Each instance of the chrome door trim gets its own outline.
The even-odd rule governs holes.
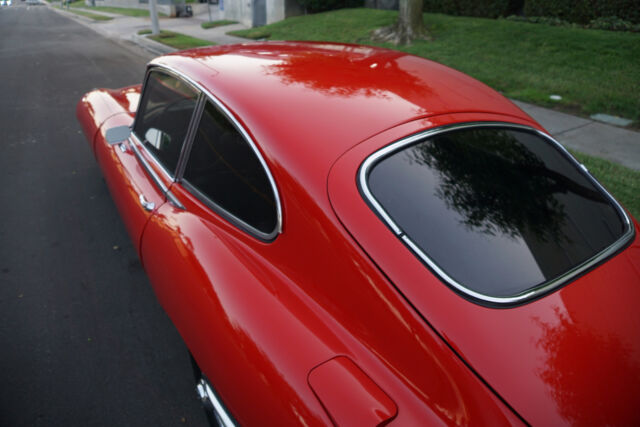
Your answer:
[[[130,145],[136,157],[157,188],[166,196],[168,201],[177,208],[184,210],[185,208],[169,189],[144,157],[140,151],[140,148],[136,145],[141,144],[136,135],[132,132],[129,138]]]
[[[155,203],[153,202],[148,201],[144,195],[145,194],[139,194],[139,201],[141,205],[145,210],[150,212],[154,210],[155,208]]]
[[[201,400],[209,402],[212,405],[214,414],[217,420],[222,427],[235,427],[235,425],[229,413],[228,413],[215,392],[209,382],[203,378],[201,378],[196,387],[199,396]]]

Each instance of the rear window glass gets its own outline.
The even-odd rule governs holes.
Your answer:
[[[399,144],[397,148],[375,158],[367,167],[365,183],[374,206],[396,231],[399,237],[448,282],[481,295],[498,298],[506,298],[525,294],[564,276],[578,266],[583,266],[620,240],[630,230],[626,218],[610,198],[575,163],[550,141],[531,131],[507,128],[477,127],[442,132],[408,145]]]

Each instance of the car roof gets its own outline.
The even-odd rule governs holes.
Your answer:
[[[389,128],[417,119],[458,112],[480,112],[495,113],[530,121],[529,117],[500,94],[469,76],[432,61],[398,51],[368,46],[319,42],[257,42],[237,45],[216,46],[177,52],[154,59],[150,64],[167,67],[189,78],[221,101],[252,136],[269,163],[280,163],[289,171],[300,165],[314,164],[313,168],[302,170],[300,174],[316,174],[310,180],[324,188],[330,167],[341,154],[358,143]]]

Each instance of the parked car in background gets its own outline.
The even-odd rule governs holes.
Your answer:
[[[640,424],[637,402],[640,388],[640,246],[637,223],[591,175],[535,121],[495,91],[462,73],[419,57],[381,48],[327,43],[276,42],[202,48],[163,56],[150,62],[143,85],[90,91],[78,102],[77,115],[157,297],[176,326],[199,367],[198,392],[221,425],[491,425]]]

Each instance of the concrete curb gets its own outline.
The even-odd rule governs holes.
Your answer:
[[[178,49],[167,46],[161,43],[155,41],[148,38],[144,35],[133,34],[130,40],[146,50],[159,56],[162,55],[178,51]]]
[[[63,15],[73,19],[74,18],[82,23],[86,25],[100,22],[102,21],[96,21],[90,18],[74,13],[69,10],[63,9],[58,8],[58,7],[46,2],[45,3],[48,7],[55,12]]]
[[[83,11],[83,9],[71,8],[71,10],[61,9],[49,3],[45,3],[50,9],[57,13],[70,18],[85,26],[90,29],[111,38],[111,35],[95,26],[106,25],[110,22],[109,21],[95,20],[85,16],[74,13],[72,10],[78,10]],[[115,19],[117,18],[111,15],[107,15],[100,13],[95,13],[101,15],[113,17],[111,18]],[[89,11],[91,13],[95,12]]]
[[[114,33],[113,31],[109,31],[100,24],[111,21],[95,21],[89,18],[59,9],[49,4],[46,5],[56,13],[73,20],[75,22],[99,34],[125,48],[133,51],[151,60],[156,56],[163,54],[158,52],[147,49],[147,44],[142,43],[132,40],[132,37],[127,38],[118,33]]]
[[[121,15],[101,11],[97,11],[92,9],[86,9],[80,8],[72,7],[68,9],[59,9],[61,10],[70,12],[74,10],[82,12],[85,12],[97,15],[99,15],[107,17],[114,18],[114,19]]]

